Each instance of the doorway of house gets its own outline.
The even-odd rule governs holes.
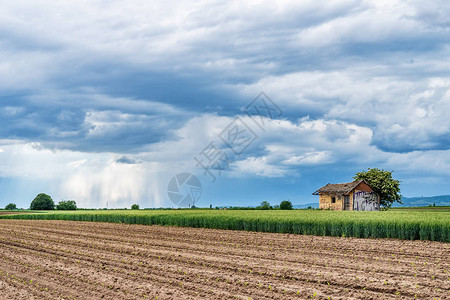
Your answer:
[[[350,200],[349,195],[345,195],[344,198],[344,210],[350,210]]]

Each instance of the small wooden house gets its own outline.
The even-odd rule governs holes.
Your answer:
[[[332,184],[328,184],[322,187],[312,194],[315,195],[319,195],[319,205],[320,209],[343,210],[368,211],[380,210],[380,198],[378,194],[376,194],[367,182],[363,180],[358,180],[348,183]]]

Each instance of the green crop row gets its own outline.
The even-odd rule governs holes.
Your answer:
[[[223,210],[142,210],[138,211],[120,210],[55,212],[11,215],[4,215],[0,218],[29,219],[60,220],[106,222],[151,225],[161,225],[236,230],[327,236],[358,237],[365,238],[393,238],[413,240],[426,240],[446,242],[450,242],[450,211],[428,212],[399,211],[359,212],[316,211],[314,210],[275,211]]]

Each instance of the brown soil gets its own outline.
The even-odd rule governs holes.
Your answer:
[[[427,298],[450,299],[450,244],[437,242],[323,237],[186,228],[61,221],[13,220],[0,220],[0,299],[220,299],[396,299]]]
[[[22,214],[31,213],[31,212],[15,211],[0,211],[0,215],[7,215],[18,214]]]

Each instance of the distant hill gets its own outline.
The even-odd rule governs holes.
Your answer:
[[[397,203],[392,206],[394,207],[415,207],[426,206],[435,204],[437,206],[450,206],[450,195],[439,195],[441,196],[423,197],[402,197],[402,199],[403,205]]]

